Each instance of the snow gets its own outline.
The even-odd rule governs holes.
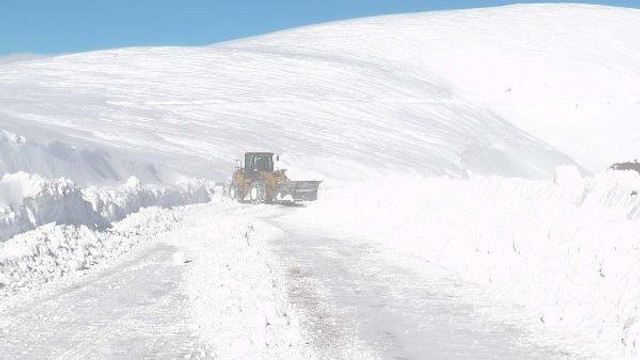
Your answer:
[[[397,15],[325,24],[205,47],[130,48],[60,56],[21,63],[3,64],[0,76],[1,120],[4,128],[40,141],[46,137],[68,144],[134,153],[149,162],[193,175],[219,179],[226,178],[235,158],[247,150],[267,148],[288,155],[290,168],[324,178],[356,180],[369,176],[397,171],[434,175],[465,176],[467,171],[546,179],[558,165],[573,163],[569,157],[591,171],[603,170],[613,162],[637,157],[639,103],[634,90],[639,87],[640,45],[632,34],[638,33],[638,10],[585,5],[527,5],[475,10]]]
[[[0,65],[0,123],[3,129],[28,138],[40,148],[56,142],[78,149],[98,149],[98,154],[115,152],[141,160],[160,171],[174,169],[191,176],[225,179],[234,160],[245,151],[264,148],[285,154],[287,166],[300,174],[330,180],[354,180],[397,172],[465,177],[468,172],[547,179],[558,165],[577,163],[592,172],[602,170],[615,162],[640,157],[635,146],[639,139],[640,100],[635,91],[640,84],[640,44],[632,34],[638,33],[640,10],[576,4],[543,4],[469,10],[393,15],[317,25],[204,47],[156,47],[115,49]],[[77,182],[105,180],[95,171],[86,175],[55,173],[42,174],[49,177],[68,176]],[[121,174],[122,164],[110,156],[96,155]],[[36,173],[45,169],[19,169]],[[91,170],[87,163],[78,168]]]
[[[64,178],[47,180],[38,175],[32,175],[22,172],[14,174],[5,174],[0,182],[0,242],[12,236],[51,222],[60,224],[83,225],[94,228],[105,228],[113,221],[120,220],[143,207],[158,206],[168,207],[209,201],[215,190],[215,184],[211,181],[192,179],[172,186],[156,185],[142,185],[136,177],[130,177],[126,184],[118,186],[90,187],[82,189],[69,180]]]
[[[0,64],[7,63],[23,61],[28,61],[45,57],[45,56],[40,54],[24,53],[14,53],[6,55],[0,56]]]
[[[264,258],[265,242],[278,231],[261,221],[245,214],[243,208],[219,197],[211,203],[172,208],[146,208],[113,225],[108,231],[93,231],[84,226],[47,225],[10,239],[0,251],[0,302],[3,355],[10,357],[65,357],[73,355],[80,357],[143,357],[151,355],[163,358],[193,357],[197,358],[288,359],[315,358],[303,341],[300,326],[294,313],[290,310],[281,277]]]
[[[0,284],[0,296],[9,297],[35,289],[47,283],[93,267],[112,259],[117,258],[140,242],[149,240],[176,224],[176,220],[169,211],[156,211],[150,210],[139,213],[108,231],[93,231],[86,226],[62,225],[48,224],[31,231],[20,234],[0,245]]]
[[[119,186],[89,187],[83,190],[85,198],[91,203],[94,210],[102,217],[110,221],[121,220],[129,214],[136,212],[141,208],[153,206],[168,207],[197,203],[202,203],[210,201],[220,189],[216,189],[215,183],[209,180],[197,179],[192,179],[170,186],[148,184],[144,186],[136,177],[130,177],[125,184]]]
[[[249,150],[267,149],[284,154],[283,160],[296,177],[309,175],[334,183],[402,172],[466,177],[468,172],[547,179],[558,165],[576,164],[566,155],[550,146],[544,138],[533,138],[491,108],[458,95],[458,86],[420,60],[432,52],[432,42],[465,42],[463,37],[453,36],[442,38],[430,26],[451,15],[426,13],[358,20],[317,26],[206,47],[184,48],[165,47],[120,49],[62,56],[23,63],[7,64],[0,70],[1,118],[6,129],[19,133],[27,130],[35,142],[45,136],[78,146],[93,146],[133,153],[154,164],[193,176],[227,179],[237,157]],[[513,9],[493,10],[506,18],[512,18]],[[567,14],[555,12],[551,15],[562,21]],[[549,48],[547,52],[564,52],[564,48]],[[485,16],[480,11],[475,20],[480,23]],[[474,56],[465,56],[466,61],[474,61]],[[584,16],[579,7],[575,16]]]
[[[520,180],[497,177],[477,177],[467,180],[413,177],[383,180],[384,186],[395,191],[381,192],[382,183],[372,183],[364,186],[334,190],[296,216],[310,228],[327,223],[332,231],[342,236],[374,240],[387,246],[420,255],[427,260],[454,269],[468,280],[485,284],[506,297],[533,310],[530,318],[538,319],[552,329],[559,329],[599,345],[601,353],[609,351],[638,353],[638,323],[640,258],[637,235],[640,230],[640,175],[633,171],[600,173],[592,177],[581,178],[576,169],[560,168],[553,180],[545,181]]]
[[[579,339],[553,332],[537,319],[521,316],[522,308],[494,293],[484,285],[466,281],[454,272],[399,248],[382,246],[372,241],[321,228],[316,224],[310,229],[306,223],[299,224],[296,217],[280,218],[276,220],[286,231],[282,236],[272,241],[275,253],[283,257],[283,265],[290,274],[287,283],[294,309],[299,311],[306,339],[318,349],[318,358],[365,359],[418,358],[459,359],[562,359],[599,358]],[[610,352],[601,358],[611,358]]]
[[[123,181],[130,176],[135,176],[146,182],[158,183],[162,180],[174,179],[175,175],[168,173],[162,173],[152,164],[137,160],[135,157],[126,157],[113,150],[109,151],[99,147],[95,148],[77,147],[61,141],[51,141],[37,142],[23,136],[3,130],[0,134],[0,173],[12,173],[21,171],[31,173],[36,173],[48,178],[63,177],[72,178],[75,183],[82,185],[98,185],[115,184]]]
[[[185,291],[189,297],[191,318],[202,338],[206,340],[214,350],[214,357],[226,359],[263,359],[268,358],[295,359],[315,357],[304,341],[297,317],[290,307],[283,282],[284,274],[278,271],[273,257],[268,254],[266,243],[281,233],[278,229],[248,214],[244,208],[223,211],[210,207],[192,221],[185,223],[181,238],[174,244],[185,248],[186,257],[193,263],[186,276]]]
[[[107,224],[102,217],[92,209],[91,204],[85,200],[80,189],[75,186],[71,181],[63,178],[47,180],[37,175],[32,175],[21,172],[14,174],[5,174],[0,182],[0,241],[5,240],[16,234],[26,231],[51,222],[79,225],[84,224],[90,226],[103,226]]]
[[[640,157],[637,145],[640,140],[640,41],[640,10],[576,4],[540,4],[469,10],[395,15],[317,25],[204,47],[156,47],[115,49],[0,64],[0,240],[0,289],[9,299],[107,263],[171,227],[182,231],[171,244],[179,249],[169,259],[173,266],[190,266],[183,289],[193,302],[188,311],[199,332],[224,357],[278,357],[299,335],[294,313],[286,311],[285,289],[267,290],[269,281],[283,278],[268,265],[277,261],[263,249],[276,233],[269,225],[248,217],[246,208],[214,211],[196,207],[203,217],[172,219],[175,210],[143,209],[150,206],[168,207],[211,200],[213,180],[229,179],[236,158],[250,150],[282,152],[281,164],[293,179],[323,179],[319,202],[297,208],[292,218],[306,221],[308,231],[329,230],[336,239],[348,236],[407,252],[458,272],[466,281],[477,282],[514,303],[526,306],[529,318],[542,323],[546,331],[561,331],[591,343],[603,358],[639,356],[638,234],[640,179],[635,172],[605,172],[611,164]],[[140,222],[138,235],[118,231],[126,216]],[[157,212],[161,229],[144,229],[144,217]],[[276,329],[277,336],[264,326],[264,319]],[[222,282],[224,291],[208,291]],[[232,306],[240,297],[242,312]],[[293,326],[279,328],[286,320]]]
[[[429,51],[419,51],[419,63],[425,65],[455,86],[456,93],[475,104],[488,107],[524,131],[548,143],[592,171],[602,171],[616,161],[633,159],[640,155],[636,145],[640,139],[640,126],[637,119],[640,114],[640,98],[637,91],[640,85],[640,41],[634,35],[638,33],[640,10],[635,9],[573,4],[518,5],[492,9],[484,9],[434,14],[420,26],[427,35],[422,38],[419,46]]]

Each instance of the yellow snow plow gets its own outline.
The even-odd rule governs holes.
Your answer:
[[[293,181],[289,180],[284,169],[276,170],[274,163],[278,160],[279,156],[273,153],[267,152],[249,152],[245,154],[244,165],[239,161],[236,167],[228,191],[230,197],[238,201],[248,201],[255,204],[264,203],[290,203],[304,201],[313,201],[317,199],[318,188],[321,182],[316,180],[308,181]]]

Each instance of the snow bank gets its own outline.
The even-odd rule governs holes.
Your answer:
[[[0,242],[16,234],[37,228],[39,226],[52,222],[71,225],[85,225],[91,228],[105,228],[113,221],[121,220],[130,213],[137,212],[140,208],[152,206],[168,207],[209,201],[214,193],[215,184],[209,181],[195,179],[174,186],[142,185],[137,178],[131,177],[126,184],[118,186],[80,188],[67,179],[45,179],[38,175],[32,175],[21,172],[16,174],[6,174],[0,181]]]
[[[583,179],[575,169],[558,169],[553,181],[544,182],[494,177],[475,177],[469,180],[412,177],[389,179],[361,187],[328,191],[318,203],[309,206],[300,216],[310,224],[329,224],[332,230],[361,236],[416,253],[429,260],[457,270],[469,280],[493,285],[506,296],[533,309],[536,317],[550,327],[567,330],[611,349],[621,346],[637,355],[640,348],[640,270],[640,176],[634,172],[607,172]]]
[[[170,259],[173,266],[186,266],[185,277],[179,288],[188,300],[185,304],[189,320],[186,324],[214,349],[214,353],[205,355],[221,358],[263,359],[268,358],[289,359],[314,358],[312,352],[303,340],[299,323],[287,300],[286,288],[283,284],[283,275],[276,270],[271,253],[266,248],[266,242],[279,231],[245,214],[245,210],[227,199],[217,199],[209,203],[166,209],[157,207],[144,209],[115,224],[108,230],[92,230],[85,226],[59,225],[49,224],[16,236],[0,246],[0,310],[5,306],[13,306],[25,297],[32,299],[35,290],[43,289],[44,284],[72,286],[86,274],[109,268],[127,259],[124,255],[134,249],[165,242],[179,249]]]
[[[125,253],[141,242],[153,240],[158,234],[163,233],[174,227],[180,218],[169,209],[151,208],[142,211],[117,224],[114,228],[104,231],[93,230],[84,225],[79,226],[47,224],[36,229],[16,236],[4,243],[0,243],[0,298],[23,293],[30,289],[39,288],[44,284],[61,278],[81,274],[97,265],[112,261],[116,261]]]
[[[22,173],[4,175],[0,181],[0,241],[5,240],[16,234],[30,230],[47,223],[53,222],[78,225],[83,224],[93,227],[105,226],[107,223],[104,218],[94,211],[90,203],[86,201],[80,188],[76,187],[72,182],[66,179],[60,179],[46,180],[39,176]]]
[[[169,207],[197,203],[202,203],[210,201],[215,192],[215,183],[211,181],[198,179],[192,179],[186,182],[177,184],[173,186],[149,185],[143,185],[136,177],[130,177],[126,184],[113,187],[89,187],[83,191],[85,197],[92,205],[95,212],[109,221],[119,221],[129,214],[139,211],[140,208],[152,206]]]
[[[315,358],[302,338],[300,324],[288,301],[284,277],[275,265],[272,253],[266,247],[267,241],[282,232],[248,215],[245,210],[232,203],[226,209],[223,201],[222,210],[216,207],[206,206],[195,217],[185,222],[182,230],[174,238],[174,244],[184,249],[184,254],[177,254],[178,258],[185,257],[189,265],[184,288],[189,300],[189,312],[192,318],[191,323],[202,339],[208,342],[215,351],[214,358],[229,359],[304,359]]]

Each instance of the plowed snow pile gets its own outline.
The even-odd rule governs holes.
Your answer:
[[[184,203],[186,195],[201,199],[198,190],[142,190],[137,182],[127,185],[134,190],[115,196],[109,190],[90,187],[123,182],[132,174],[146,182],[171,183],[194,176],[217,180],[228,179],[235,159],[247,150],[284,152],[283,165],[290,168],[292,177],[324,179],[323,200],[301,211],[326,226],[403,248],[460,271],[472,280],[492,284],[514,301],[524,303],[549,327],[575,332],[604,348],[636,354],[640,337],[639,234],[639,175],[632,173],[600,173],[613,163],[640,157],[640,10],[571,4],[555,4],[397,15],[330,23],[204,47],[158,47],[117,49],[0,64],[0,173],[29,172],[49,178],[65,177],[86,188],[82,190],[68,180],[42,180],[46,191],[34,196],[21,179],[28,175],[6,175],[0,183],[3,239],[50,221],[95,226],[138,209],[141,205]]]
[[[105,229],[112,221],[118,221],[144,207],[157,206],[168,207],[210,201],[215,185],[209,181],[196,180],[172,186],[150,185],[142,185],[137,178],[131,177],[126,184],[118,186],[80,188],[69,180],[64,178],[48,180],[36,175],[22,173],[6,174],[0,181],[0,243],[12,236],[51,222],[70,225],[83,225],[93,228]]]
[[[18,173],[5,175],[0,181],[0,192],[3,196],[0,205],[0,296],[8,291],[13,292],[48,282],[70,272],[84,269],[87,265],[96,264],[105,259],[116,256],[139,240],[103,232],[114,223],[146,207],[170,207],[211,201],[214,194],[214,186],[211,182],[195,180],[175,186],[143,185],[133,176],[125,185],[83,189],[64,179],[47,180],[37,175]]]
[[[311,227],[315,224],[331,224],[331,228],[344,236],[374,240],[391,247],[405,249],[433,262],[455,269],[470,280],[487,284],[514,301],[535,310],[531,315],[553,328],[574,332],[582,339],[598,344],[603,354],[617,348],[636,353],[640,339],[640,239],[640,175],[634,172],[603,173],[591,178],[582,178],[574,168],[560,168],[552,182],[479,177],[468,180],[453,180],[446,178],[416,178],[388,179],[384,183],[415,195],[410,197],[398,196],[397,192],[379,193],[381,183],[370,183],[355,189],[338,189],[297,215]]]
[[[157,266],[154,249],[163,248],[175,249],[169,267],[187,267],[181,282],[173,284],[186,299],[179,308],[167,305],[167,295],[151,297],[150,302],[160,304],[153,315],[170,322],[163,312],[186,314],[179,324],[154,323],[151,339],[162,328],[168,326],[172,357],[221,358],[252,358],[304,359],[315,358],[301,336],[300,326],[287,301],[281,274],[276,273],[270,259],[264,257],[265,245],[269,238],[278,234],[277,230],[247,215],[229,200],[218,197],[210,203],[165,209],[156,207],[144,209],[116,223],[107,231],[94,231],[85,226],[48,224],[13,238],[0,246],[0,313],[8,315],[0,318],[0,346],[5,354],[15,354],[15,348],[26,342],[30,345],[20,356],[33,357],[53,357],[77,349],[80,357],[103,356],[104,352],[115,350],[92,339],[77,340],[75,336],[90,335],[86,328],[107,327],[106,337],[112,336],[114,330],[123,340],[115,349],[121,351],[131,342],[138,355],[147,329],[133,331],[122,325],[122,313],[147,311],[146,306],[130,309],[120,286],[132,285],[128,274],[150,266]],[[59,343],[46,346],[34,339],[40,336],[31,324],[19,324],[16,330],[14,307],[21,313],[31,314],[31,310],[20,307],[34,308],[32,290],[43,290],[46,302],[55,308],[35,315],[48,333],[58,330],[63,334]],[[89,312],[91,319],[73,318],[74,312],[64,307],[65,301],[46,292],[57,288],[80,298],[79,306]],[[74,292],[100,282],[100,270],[107,270],[103,277],[109,278],[109,272],[116,271],[117,281],[108,285],[108,294],[88,293],[89,299],[82,299],[84,291]],[[175,348],[174,338],[180,337],[181,330],[198,332],[206,347]],[[164,279],[153,278],[167,273],[157,269],[141,280],[155,284],[158,293]],[[105,315],[99,311],[91,312],[88,303],[98,298],[101,306],[116,311]],[[130,286],[124,291],[132,292],[135,300],[145,305],[146,292]],[[150,349],[154,356],[163,356],[162,347],[153,342]],[[61,329],[54,327],[65,322],[72,325]],[[115,322],[117,330],[107,328]],[[89,350],[81,348],[88,341]],[[97,346],[97,353],[91,352]]]

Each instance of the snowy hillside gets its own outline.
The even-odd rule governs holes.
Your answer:
[[[98,185],[125,181],[131,176],[135,176],[145,182],[160,182],[173,178],[171,173],[161,173],[153,164],[138,160],[130,155],[124,156],[113,150],[107,151],[101,148],[93,149],[73,146],[57,141],[36,142],[19,135],[2,130],[0,134],[0,150],[2,157],[0,164],[0,174],[12,173],[23,171],[49,177],[63,176],[71,178],[77,183],[85,185],[89,184]]]
[[[67,145],[122,149],[188,174],[221,178],[227,177],[235,158],[248,149],[284,151],[287,165],[311,176],[351,180],[396,170],[426,174],[464,176],[467,172],[548,178],[557,165],[571,163],[570,157],[591,170],[603,169],[612,161],[634,156],[632,145],[638,138],[638,122],[632,121],[640,112],[632,91],[638,84],[640,43],[626,34],[638,33],[639,11],[580,5],[546,5],[390,16],[356,20],[309,27],[207,47],[191,48],[130,48],[71,55],[3,65],[0,72],[0,120],[3,128],[34,141],[57,140]],[[616,143],[604,146],[599,134],[615,127]]]

